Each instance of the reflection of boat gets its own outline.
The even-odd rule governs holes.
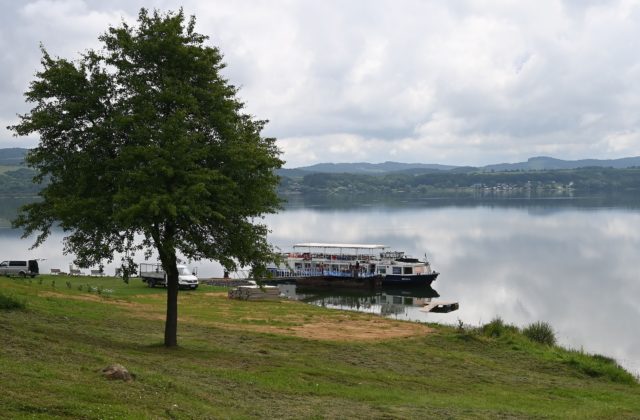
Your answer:
[[[279,284],[278,287],[292,295],[302,295],[314,298],[319,297],[329,297],[354,298],[354,299],[371,297],[383,295],[390,296],[417,298],[431,298],[440,297],[439,293],[430,286],[404,288],[390,287],[384,286],[376,289],[370,288],[350,289],[312,286],[289,284]]]
[[[407,289],[383,287],[379,289],[351,290],[298,286],[294,284],[279,284],[280,291],[286,296],[290,298],[325,307],[353,310],[365,312],[377,313],[384,316],[405,314],[411,307],[417,309],[430,305],[433,298],[439,297],[439,293],[429,286],[423,287],[412,287]]]
[[[372,284],[403,287],[410,286],[428,286],[438,277],[439,273],[432,270],[429,262],[410,257],[401,252],[395,251],[385,251],[386,245],[356,244],[302,243],[294,245],[292,252],[282,254],[282,263],[278,266],[274,265],[268,269],[274,277],[279,278],[293,277],[300,280],[305,279],[313,279],[317,282],[332,280],[336,282],[370,280]]]

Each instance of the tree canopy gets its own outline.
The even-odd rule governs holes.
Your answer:
[[[272,249],[266,240],[267,226],[260,222],[262,215],[277,211],[279,202],[275,189],[279,180],[274,171],[283,165],[274,139],[261,136],[265,122],[245,113],[236,88],[221,75],[224,64],[218,48],[205,45],[207,37],[195,31],[195,17],[186,18],[183,11],[163,13],[141,9],[135,27],[124,23],[110,28],[99,38],[103,48],[88,51],[75,60],[53,57],[42,47],[42,67],[24,96],[34,107],[10,128],[19,136],[39,133],[41,143],[27,154],[26,162],[38,171],[36,181],[49,180],[41,193],[42,201],[25,206],[13,225],[24,228],[25,237],[37,232],[36,247],[45,240],[54,226],[58,225],[67,232],[63,251],[75,254],[77,264],[87,267],[113,261],[115,252],[128,255],[125,267],[131,269],[135,252],[149,256],[155,249],[168,276],[166,346],[176,345],[178,274],[176,265],[179,253],[190,259],[214,259],[230,270],[237,265],[261,267],[272,257]]]

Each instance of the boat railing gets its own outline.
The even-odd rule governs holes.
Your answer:
[[[362,254],[364,255],[351,255],[329,254],[316,253],[312,254],[306,253],[290,253],[282,255],[285,258],[298,258],[302,259],[306,261],[321,261],[327,263],[331,262],[352,261],[368,261],[377,260],[377,257],[370,255]]]
[[[270,271],[273,276],[279,278],[311,277],[341,277],[350,278],[354,276],[354,273],[350,271],[344,271],[325,269],[321,270],[317,269],[293,269],[289,270],[285,269],[272,269]],[[355,273],[355,277],[362,278],[368,278],[376,276],[377,274],[363,271]]]

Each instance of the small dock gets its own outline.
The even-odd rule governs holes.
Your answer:
[[[248,300],[280,300],[280,292],[277,286],[267,286],[247,285],[245,286],[239,286],[229,290],[228,295],[229,299]]]
[[[445,313],[448,313],[459,309],[459,302],[452,302],[432,301],[419,310],[422,312]]]

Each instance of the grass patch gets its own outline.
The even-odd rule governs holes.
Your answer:
[[[0,292],[0,310],[6,310],[4,311],[15,310],[21,310],[26,308],[26,303],[24,299],[19,299],[14,296],[10,295],[6,295]]]
[[[570,366],[590,377],[599,378],[605,378],[611,381],[626,384],[632,384],[637,383],[637,378],[625,370],[612,358],[596,354],[587,354],[577,351],[569,351],[561,357],[565,364]]]

